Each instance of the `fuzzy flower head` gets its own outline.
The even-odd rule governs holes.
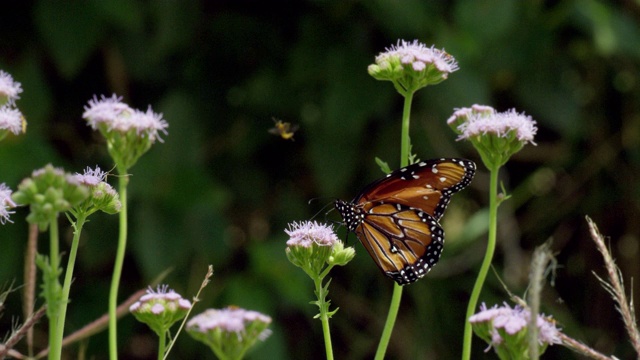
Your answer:
[[[302,268],[308,275],[315,279],[324,269],[326,265],[344,265],[350,261],[355,255],[355,250],[351,247],[345,249],[341,241],[339,241],[333,229],[330,225],[321,224],[314,221],[292,222],[284,232],[290,237],[287,243],[286,254],[290,262],[297,266]]]
[[[122,102],[122,98],[114,94],[110,98],[103,96],[99,99],[95,96],[85,108],[83,117],[93,129],[98,129],[107,140],[108,150],[119,169],[124,170],[129,169],[157,140],[162,142],[161,134],[167,134],[168,123],[162,118],[162,114],[156,113],[149,107],[146,112],[134,109]]]
[[[42,231],[46,230],[50,221],[54,220],[60,212],[68,211],[86,199],[89,195],[89,189],[81,183],[72,175],[65,173],[63,169],[53,167],[50,163],[43,168],[34,171],[31,177],[25,179],[18,185],[18,191],[12,195],[12,199],[17,203],[23,205],[30,205],[30,213],[27,217],[27,221],[31,223],[36,223]]]
[[[9,132],[10,132],[16,135],[26,131],[26,121],[22,113],[18,109],[13,107],[9,105],[5,105],[0,108],[0,140],[4,139]]]
[[[193,317],[187,324],[186,329],[191,336],[209,346],[218,358],[223,359],[241,359],[245,354],[258,340],[263,341],[272,333],[268,328],[272,320],[271,317],[255,311],[247,310],[233,306],[222,309],[209,309],[202,313]]]
[[[166,336],[166,333],[174,323],[184,318],[187,314],[192,305],[190,301],[185,299],[173,290],[168,288],[168,285],[159,285],[155,291],[150,288],[147,291],[137,302],[130,306],[130,312],[135,316],[137,320],[146,324],[159,336]]]
[[[513,109],[503,112],[497,112],[492,107],[481,105],[474,105],[470,108],[457,109],[447,121],[448,125],[458,134],[458,140],[467,140],[471,142],[480,154],[487,168],[499,167],[505,164],[511,156],[519,151],[528,143],[535,145],[534,137],[537,132],[536,122],[531,117],[522,113],[518,113]]]
[[[76,217],[81,214],[89,215],[97,211],[102,211],[108,214],[114,214],[120,211],[121,205],[118,194],[112,186],[105,181],[107,173],[102,171],[97,165],[95,169],[87,167],[83,174],[76,173],[74,177],[77,182],[87,187],[90,192],[90,196],[81,203],[73,208],[72,212]]]
[[[13,191],[3,182],[0,186],[0,224],[4,225],[7,222],[13,222],[9,219],[9,215],[14,213],[14,211],[10,211],[8,210],[17,206],[17,205],[13,200],[11,196]]]
[[[15,100],[20,98],[19,94],[23,91],[20,83],[15,81],[12,76],[4,71],[0,70],[0,105],[15,105]]]
[[[470,317],[469,320],[475,333],[489,344],[487,351],[493,347],[500,359],[529,359],[528,324],[531,318],[530,311],[519,306],[512,308],[506,303],[501,307],[494,306],[488,310],[484,302],[480,308],[480,312]],[[539,355],[543,353],[548,345],[561,344],[560,333],[552,319],[543,315],[538,315],[536,323],[538,330]]]
[[[448,78],[449,74],[459,69],[455,58],[443,50],[437,49],[433,46],[429,47],[417,41],[409,42],[399,39],[397,44],[392,46],[376,56],[374,64],[369,65],[368,71],[371,76],[378,80],[388,80],[393,82],[397,90],[405,97],[407,93],[412,93],[425,86],[439,83]]]

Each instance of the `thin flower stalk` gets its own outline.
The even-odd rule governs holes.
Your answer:
[[[486,252],[469,300],[463,337],[463,360],[469,360],[471,356],[472,328],[469,319],[476,309],[479,297],[491,264],[496,245],[497,223],[497,210],[500,203],[498,196],[498,177],[500,168],[509,160],[511,156],[519,151],[528,143],[535,145],[533,138],[537,131],[536,123],[530,116],[511,110],[501,113],[495,111],[492,107],[480,105],[474,105],[469,108],[457,109],[447,122],[454,132],[458,134],[458,140],[466,140],[471,142],[478,152],[490,174],[489,203],[489,226],[487,246]]]
[[[285,251],[288,260],[294,265],[300,267],[314,282],[317,300],[310,303],[318,305],[319,313],[314,317],[320,319],[322,325],[325,347],[326,359],[333,360],[333,351],[330,332],[329,320],[339,309],[330,310],[330,300],[327,299],[330,280],[324,283],[325,278],[334,266],[344,266],[355,257],[355,251],[352,247],[344,248],[344,244],[338,239],[332,227],[314,222],[306,221],[304,222],[293,222],[285,232],[290,236]]]
[[[162,360],[166,360],[169,354],[179,335],[183,329],[191,312],[195,306],[200,300],[200,294],[203,289],[210,283],[210,280],[214,273],[212,265],[208,265],[207,272],[202,282],[198,291],[192,300],[191,305],[181,323],[175,335],[172,340],[167,347]]]
[[[384,359],[386,352],[400,307],[403,291],[403,287],[394,282],[393,291],[388,313],[378,346],[376,351],[375,360],[380,360]],[[401,151],[400,166],[404,167],[409,164],[411,143],[409,134],[411,106],[414,92],[410,92],[405,95],[403,109],[401,133]]]
[[[468,305],[465,319],[469,319],[474,314],[484,282],[489,271],[495,250],[497,236],[497,219],[498,199],[497,195],[498,187],[498,181],[499,165],[489,170],[490,174],[489,203],[489,225],[487,245],[484,258],[471,294]],[[463,351],[462,360],[468,360],[471,358],[472,329],[470,321],[465,321],[463,337]]]
[[[561,332],[560,331],[559,336],[563,345],[577,353],[589,358],[597,360],[616,360],[615,358],[607,356],[597,351],[574,339]]]
[[[636,318],[632,299],[628,299],[626,294],[620,269],[617,266],[606,245],[603,237],[600,233],[595,223],[587,216],[586,218],[592,238],[595,243],[597,248],[603,257],[609,280],[608,282],[594,273],[604,287],[611,295],[616,303],[616,308],[621,315],[631,343],[640,358],[640,333],[637,326]]]
[[[162,142],[161,134],[167,134],[168,123],[162,118],[162,114],[156,113],[149,107],[146,112],[134,109],[122,102],[122,98],[114,94],[110,97],[94,97],[85,108],[83,117],[92,128],[101,132],[107,142],[107,150],[114,161],[119,175],[119,190],[121,207],[120,215],[118,244],[109,297],[109,352],[111,360],[117,360],[117,321],[116,316],[118,292],[127,244],[127,199],[128,171],[139,159],[157,141]]]
[[[111,360],[117,360],[117,319],[118,293],[119,285],[123,267],[127,241],[127,185],[129,181],[129,177],[121,173],[122,176],[119,177],[119,192],[121,205],[121,209],[119,215],[119,232],[118,243],[112,278],[110,289],[108,309],[109,311],[109,352]]]
[[[550,242],[546,242],[536,248],[532,257],[528,295],[528,306],[531,313],[531,318],[528,325],[529,347],[529,357],[533,360],[538,360],[540,356],[539,351],[539,344],[538,335],[539,329],[536,320],[540,311],[540,300],[545,281],[545,275],[547,271],[549,263],[555,264],[555,260],[550,248]]]
[[[376,56],[374,64],[369,65],[368,73],[377,80],[391,81],[396,89],[404,98],[401,132],[401,149],[400,164],[402,168],[408,165],[411,158],[410,150],[411,146],[409,133],[410,127],[410,117],[412,101],[415,92],[426,86],[437,84],[447,79],[450,73],[458,70],[458,65],[454,57],[442,50],[437,49],[433,46],[429,47],[415,40],[411,42],[400,40],[393,46]],[[393,293],[387,317],[374,359],[379,360],[384,359],[397,316],[401,301],[403,288],[395,282]]]

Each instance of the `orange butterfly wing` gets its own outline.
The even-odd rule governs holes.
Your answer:
[[[476,166],[472,161],[461,159],[438,159],[419,162],[395,171],[383,178],[369,185],[353,202],[359,204],[371,201],[382,201],[396,203],[421,209],[439,220],[442,216],[452,194],[461,190],[469,185],[475,173]]]
[[[470,183],[475,173],[475,164],[471,161],[463,159],[437,159],[417,163],[393,172],[386,177],[371,184],[350,203],[338,200],[336,206],[349,230],[355,233],[378,267],[388,276],[401,285],[412,283],[425,275],[439,260],[444,242],[444,233],[438,221],[442,216],[453,193],[460,191]]]
[[[381,203],[370,208],[365,219],[356,230],[356,234],[366,249],[378,266],[387,275],[402,285],[413,282],[424,276],[439,259],[441,254],[444,242],[444,232],[436,220],[430,215],[417,209],[397,204]]]

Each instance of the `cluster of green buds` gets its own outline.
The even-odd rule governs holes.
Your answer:
[[[75,180],[88,188],[90,192],[88,197],[82,202],[70,210],[72,214],[77,217],[82,215],[87,216],[97,211],[102,211],[108,214],[114,214],[120,211],[121,205],[118,194],[112,186],[105,181],[108,173],[101,171],[97,165],[95,169],[87,167],[83,174],[76,173],[74,176]]]
[[[59,213],[68,211],[89,197],[90,192],[89,189],[78,181],[73,175],[66,173],[61,169],[48,164],[44,168],[34,171],[31,177],[25,179],[19,184],[18,189],[11,197],[18,204],[30,206],[30,213],[27,217],[27,222],[38,224],[40,230],[43,231],[47,229],[49,222],[57,218]]]

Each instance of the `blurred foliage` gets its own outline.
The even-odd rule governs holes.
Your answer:
[[[18,103],[29,123],[26,135],[8,137],[0,145],[0,180],[15,189],[20,180],[49,162],[76,173],[88,166],[112,167],[102,139],[81,120],[83,107],[93,95],[118,93],[133,107],[164,112],[170,133],[130,170],[130,238],[121,297],[142,288],[164,269],[173,268],[167,282],[187,298],[194,295],[210,262],[216,273],[195,311],[234,304],[274,316],[273,336],[251,355],[252,359],[324,359],[320,322],[313,319],[312,283],[284,257],[286,223],[313,217],[325,221],[323,206],[355,195],[364,185],[382,175],[373,158],[379,157],[393,168],[398,166],[401,100],[390,84],[374,81],[365,70],[376,55],[399,39],[416,40],[445,49],[457,59],[461,67],[449,80],[419,92],[414,100],[412,139],[419,157],[462,156],[480,161],[468,144],[458,142],[444,122],[455,108],[477,103],[526,112],[539,122],[538,146],[528,146],[504,168],[502,181],[514,196],[501,207],[499,250],[493,266],[514,293],[522,294],[526,287],[529,257],[534,247],[552,236],[560,265],[554,287],[546,287],[542,310],[555,316],[566,333],[602,351],[625,359],[633,356],[614,304],[590,272],[602,273],[602,261],[589,238],[583,215],[591,216],[609,240],[631,292],[639,294],[640,262],[640,114],[640,7],[633,1],[610,2],[590,0],[543,1],[297,1],[256,7],[252,2],[216,1],[111,1],[81,2],[25,1],[5,5],[0,16],[0,67],[14,76],[26,89]],[[443,220],[448,244],[440,263],[428,277],[407,288],[387,357],[391,359],[456,359],[461,351],[464,309],[484,250],[488,177],[482,168],[470,188],[455,197]],[[332,274],[330,299],[340,310],[331,322],[337,359],[371,359],[380,336],[393,283],[381,274],[358,243],[356,260]],[[105,312],[117,234],[117,218],[97,214],[85,227],[68,313],[68,332],[79,328]],[[0,283],[20,282],[27,230],[26,209],[20,209],[0,231]],[[154,359],[155,341],[150,331],[127,316],[119,328],[122,359]],[[170,358],[213,359],[208,350],[182,335]],[[268,133],[273,117],[301,126],[291,142]],[[480,298],[491,306],[508,298],[493,274]],[[11,319],[21,313],[19,296],[11,294],[0,325],[0,335],[10,330]],[[106,359],[106,332],[90,339],[86,353],[93,359]],[[549,348],[544,359],[566,359],[574,356],[559,345]],[[483,353],[485,345],[474,339],[474,358],[494,358]],[[42,324],[36,333],[40,347],[45,340]],[[66,242],[71,240],[71,229],[62,221]],[[331,211],[325,220],[336,222],[341,219]],[[46,241],[40,242],[40,252],[46,252]]]

